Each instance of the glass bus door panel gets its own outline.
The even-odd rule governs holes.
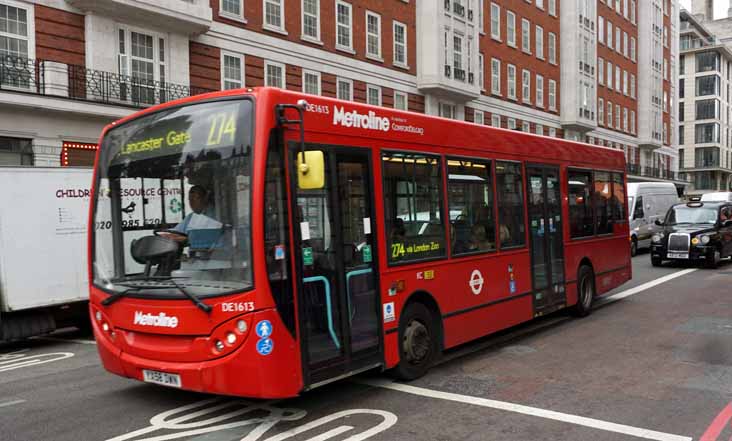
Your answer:
[[[310,384],[325,380],[362,367],[361,361],[379,353],[380,329],[373,217],[373,197],[371,191],[371,169],[368,155],[351,150],[329,149],[324,151],[325,185],[323,189],[305,190],[295,187],[295,213],[299,227],[296,231],[300,284],[299,299],[303,349],[306,354],[307,378]]]
[[[532,270],[532,277],[534,296],[534,315],[541,315],[551,312],[564,306],[565,302],[563,245],[562,238],[561,193],[559,183],[559,171],[557,167],[539,166],[528,166],[528,206]]]

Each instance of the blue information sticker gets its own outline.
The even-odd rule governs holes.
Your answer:
[[[263,320],[258,322],[256,326],[256,333],[258,337],[263,338],[268,338],[272,333],[272,327],[271,323],[267,320]]]
[[[266,356],[272,354],[274,344],[272,339],[268,338],[263,338],[258,341],[256,347],[258,354]]]
[[[509,282],[510,289],[510,293],[513,294],[516,292],[516,282],[512,280],[512,281]]]

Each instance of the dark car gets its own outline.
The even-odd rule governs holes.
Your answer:
[[[668,211],[663,222],[657,220],[656,224],[663,228],[652,237],[651,260],[653,266],[660,266],[664,260],[697,261],[703,261],[706,267],[716,268],[721,258],[732,255],[732,203],[726,202],[705,202],[696,201],[683,204],[678,204],[671,207]]]

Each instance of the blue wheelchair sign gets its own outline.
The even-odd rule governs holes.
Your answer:
[[[256,346],[258,354],[266,356],[270,355],[273,350],[273,340],[268,338],[263,338],[258,341]]]
[[[263,320],[258,322],[256,326],[256,333],[258,337],[263,338],[267,338],[272,335],[272,327],[271,323],[267,320]]]

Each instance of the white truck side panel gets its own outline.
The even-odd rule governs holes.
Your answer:
[[[0,310],[7,312],[84,300],[88,299],[87,268],[87,228],[92,170],[76,168],[0,167]]]

